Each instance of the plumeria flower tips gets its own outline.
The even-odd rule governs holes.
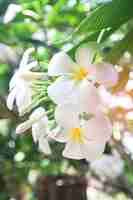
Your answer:
[[[39,107],[30,115],[29,120],[28,120],[21,124],[16,128],[16,133],[18,134],[22,133],[31,128],[32,128],[32,133],[33,139],[35,143],[38,142],[40,151],[41,151],[46,154],[50,154],[51,152],[50,147],[48,143],[48,136],[49,132],[48,127],[48,119],[46,115],[45,109],[41,107]]]
[[[40,79],[44,79],[44,77],[46,77],[45,73],[34,72],[30,71],[32,68],[37,66],[37,61],[34,61],[30,63],[28,63],[30,54],[35,50],[34,48],[30,48],[25,51],[21,61],[20,64],[19,69],[16,71],[9,84],[9,87],[10,93],[7,99],[7,107],[11,110],[13,109],[14,103],[16,103],[19,113],[20,116],[23,115],[24,111],[32,102],[32,91],[31,84],[32,86],[32,81]]]

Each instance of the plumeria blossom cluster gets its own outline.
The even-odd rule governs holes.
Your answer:
[[[113,130],[111,121],[108,116],[108,110],[107,101],[102,97],[110,95],[109,89],[117,83],[118,79],[118,73],[114,66],[111,64],[103,62],[99,63],[93,63],[94,55],[90,49],[85,47],[77,49],[75,57],[75,62],[63,51],[55,54],[50,61],[48,65],[48,73],[32,72],[32,68],[37,66],[36,60],[28,64],[29,56],[34,49],[29,49],[25,52],[19,67],[12,79],[10,83],[10,93],[7,100],[8,109],[12,109],[15,101],[20,115],[23,115],[25,109],[32,104],[32,83],[36,80],[48,81],[47,76],[50,80],[54,80],[47,88],[45,95],[47,95],[49,99],[53,101],[54,105],[54,109],[53,113],[56,126],[54,129],[50,129],[50,120],[47,116],[49,112],[46,106],[42,107],[38,107],[33,111],[28,120],[19,125],[16,130],[17,134],[24,132],[32,127],[32,132],[33,140],[38,143],[39,149],[46,154],[50,154],[51,150],[49,144],[49,140],[54,140],[65,144],[63,152],[64,157],[72,159],[85,159],[91,162],[99,158],[103,154],[106,144],[112,136],[112,130]]]
[[[65,157],[75,159],[87,159],[88,161],[92,161],[100,157],[104,151],[105,146],[106,142],[110,139],[112,132],[112,126],[106,114],[104,113],[105,109],[104,102],[100,96],[99,91],[99,87],[96,87],[96,85],[102,86],[107,88],[117,83],[118,75],[113,65],[106,63],[96,64],[92,64],[91,62],[93,58],[90,49],[86,48],[79,48],[76,53],[75,59],[76,63],[72,61],[70,57],[66,53],[62,52],[57,53],[51,60],[49,64],[49,68],[48,72],[49,76],[55,76],[59,78],[55,81],[52,85],[48,87],[48,94],[50,97],[57,105],[55,109],[55,119],[58,125],[62,128],[62,132],[54,137],[58,142],[65,142],[66,144],[63,154]]]
[[[34,72],[30,71],[38,65],[37,61],[33,61],[29,63],[29,58],[30,54],[34,51],[34,48],[29,48],[29,49],[25,51],[21,61],[20,64],[18,71],[17,69],[11,80],[9,86],[9,91],[10,91],[9,95],[7,99],[7,106],[11,111],[13,108],[15,102],[18,109],[19,115],[23,115],[24,110],[31,104],[32,100],[32,91],[31,84],[33,80],[42,79],[46,78],[44,73]]]

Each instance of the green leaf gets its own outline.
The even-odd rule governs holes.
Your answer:
[[[118,41],[107,55],[105,55],[105,60],[107,60],[112,63],[114,64],[118,61],[119,61],[120,58],[125,51],[127,51],[132,52],[133,50],[133,29],[129,31],[122,40]]]
[[[70,49],[68,50],[68,54],[74,57],[75,51],[77,48],[83,44],[87,44],[90,41],[97,41],[97,37],[98,38],[101,31],[104,30],[105,30],[105,32],[102,38],[101,42],[105,40],[107,38],[122,25],[124,24],[132,18],[133,18],[133,11],[132,13],[133,1],[131,0],[122,1],[120,0],[112,0],[112,1],[102,5],[98,7],[93,11],[91,12],[89,16],[82,21],[79,26],[73,33],[69,38],[72,39],[76,37],[74,36],[80,34],[84,33],[84,37],[79,40],[79,42]]]
[[[73,35],[77,34],[93,32],[98,31],[100,32],[102,29],[106,29],[109,28],[114,30],[118,29],[121,25],[125,23],[132,18],[133,18],[133,1],[131,0],[121,1],[123,0],[112,0],[112,1],[102,5],[98,7],[93,11],[83,20],[79,26],[75,31],[73,34]]]

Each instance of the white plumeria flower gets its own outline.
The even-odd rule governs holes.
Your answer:
[[[113,86],[117,82],[118,78],[118,74],[114,68],[113,65],[107,63],[95,64],[91,64],[92,58],[92,52],[87,48],[79,48],[76,53],[76,63],[72,61],[70,57],[64,52],[60,52],[54,55],[49,64],[48,73],[49,76],[60,76],[52,85],[48,87],[48,93],[51,98],[56,104],[60,104],[69,101],[71,101],[71,97],[76,99],[79,94],[83,83],[83,86],[85,81],[87,86],[87,82],[89,88],[89,81],[98,82],[96,83],[102,84],[107,87],[109,86]]]
[[[20,63],[19,69],[16,71],[10,82],[9,87],[10,93],[7,99],[7,107],[11,110],[13,109],[14,103],[15,101],[18,108],[19,113],[21,116],[23,112],[25,108],[26,108],[31,104],[32,98],[32,93],[31,86],[32,80],[44,78],[44,73],[32,72],[30,71],[32,68],[37,66],[37,61],[34,61],[30,63],[28,63],[29,58],[30,54],[34,51],[34,48],[30,48],[25,51],[25,52]]]
[[[51,152],[50,145],[49,147],[47,136],[48,138],[49,131],[47,127],[48,123],[48,119],[46,115],[45,109],[41,107],[39,107],[30,115],[29,120],[28,120],[21,124],[16,128],[16,133],[18,134],[22,133],[31,128],[32,128],[32,133],[33,139],[35,143],[38,142],[40,151],[41,151],[46,154],[50,154]]]
[[[97,161],[91,163],[90,167],[93,172],[97,175],[101,177],[101,178],[105,180],[106,178],[113,179],[117,178],[118,177],[123,173],[124,167],[124,162],[120,157],[120,156],[116,151],[115,154],[111,155],[106,155],[106,154],[102,156],[99,160],[95,160]]]
[[[132,109],[133,107],[133,101],[131,97],[129,97],[131,96],[123,92],[116,94],[113,95],[108,92],[104,87],[101,86],[98,88],[99,94],[105,106],[111,109],[119,107],[125,109]]]
[[[96,160],[99,156],[101,156],[104,151],[105,145],[106,143],[110,138],[112,134],[112,127],[108,118],[104,116],[104,115],[101,111],[97,111],[96,114],[92,113],[88,119],[89,120],[81,120],[79,116],[80,112],[77,110],[77,106],[72,104],[64,104],[66,105],[61,105],[57,106],[55,113],[55,118],[57,123],[62,129],[61,133],[56,135],[54,139],[57,141],[67,143],[63,152],[63,156],[68,158],[75,159],[86,159],[90,161]]]

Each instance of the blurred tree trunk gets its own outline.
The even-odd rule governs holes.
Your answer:
[[[40,177],[37,183],[36,188],[36,192],[37,200],[87,200],[86,191],[87,185],[87,181],[85,177],[83,176],[80,177],[76,176],[69,176],[65,175],[67,176],[48,176]]]

